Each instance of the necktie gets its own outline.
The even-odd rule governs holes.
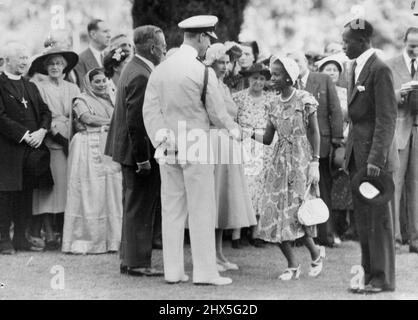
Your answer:
[[[356,75],[355,70],[356,72],[357,63],[355,60],[352,66],[352,89],[354,89],[356,82]]]
[[[104,59],[105,55],[104,52],[101,52],[100,55],[100,62],[102,68],[104,64]]]
[[[414,78],[416,73],[415,63],[416,59],[411,59],[411,77]]]

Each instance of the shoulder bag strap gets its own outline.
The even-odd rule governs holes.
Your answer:
[[[205,66],[204,78],[203,89],[202,93],[201,100],[205,109],[206,109],[206,100],[207,90],[209,74],[209,67],[207,66]]]

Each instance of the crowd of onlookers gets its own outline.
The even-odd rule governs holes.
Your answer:
[[[215,165],[215,182],[218,214],[216,235],[218,266],[221,271],[239,268],[222,254],[222,240],[230,237],[234,250],[250,244],[259,248],[269,242],[289,244],[281,248],[293,266],[292,245],[306,245],[312,256],[311,272],[314,277],[322,271],[323,247],[340,247],[343,240],[359,240],[353,212],[353,199],[349,174],[344,166],[345,150],[350,127],[348,86],[349,60],[339,42],[328,43],[323,54],[295,51],[279,57],[261,58],[257,42],[212,44],[207,51],[204,63],[212,68],[217,76],[228,114],[241,128],[252,131],[257,140],[247,152],[252,157],[242,165]],[[121,244],[126,182],[122,179],[124,163],[114,161],[105,150],[109,147],[108,135],[114,110],[121,90],[129,91],[129,85],[121,85],[124,67],[138,54],[139,38],[135,38],[135,44],[124,34],[114,36],[105,21],[94,20],[88,25],[89,47],[79,54],[74,53],[66,38],[49,35],[43,52],[29,60],[27,49],[22,44],[10,43],[3,49],[3,77],[8,78],[4,85],[2,113],[8,113],[5,95],[13,97],[25,113],[29,109],[27,104],[50,110],[40,112],[45,121],[27,132],[20,128],[23,138],[13,133],[15,129],[0,129],[1,143],[8,147],[5,137],[39,150],[41,144],[47,147],[49,169],[28,175],[34,179],[15,175],[0,183],[2,212],[1,253],[12,254],[17,250],[61,250],[66,253],[93,254],[119,251]],[[417,150],[416,130],[416,113],[404,107],[405,101],[402,85],[417,78],[418,28],[410,28],[405,35],[405,49],[399,57],[387,62],[393,74],[399,109],[396,135],[401,166],[395,172],[395,198],[392,205],[397,248],[409,242],[410,252],[418,252],[418,212],[415,197],[418,191],[415,163]],[[312,185],[329,208],[330,220],[316,228],[307,228],[293,223],[295,212],[300,204],[300,185]],[[174,48],[166,54],[166,48],[155,45],[151,50],[157,60],[143,59],[152,71],[159,62],[179,53],[182,49]],[[30,207],[20,208],[18,202],[26,200],[15,195],[22,185],[30,190],[24,197],[33,197]],[[161,221],[155,220],[153,246],[161,249]],[[33,154],[10,148],[11,153],[22,153],[15,161],[25,162]],[[282,275],[283,280],[297,275],[298,269],[294,267]],[[37,111],[23,116],[31,123],[40,117]],[[2,161],[2,172],[12,171],[12,163]],[[15,237],[10,243],[9,229],[13,221]],[[21,80],[22,75],[31,81],[31,87]],[[3,118],[0,125],[15,125]],[[161,217],[161,207],[158,203],[154,209]],[[126,102],[131,98],[124,91]]]

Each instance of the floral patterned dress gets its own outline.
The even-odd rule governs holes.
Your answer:
[[[274,145],[270,146],[266,146],[251,139],[245,139],[244,144],[245,151],[250,157],[249,161],[244,164],[244,169],[249,191],[256,216],[261,216],[261,200],[264,189],[267,168],[269,167],[272,160]],[[233,95],[234,101],[238,107],[238,111],[237,120],[239,125],[244,128],[250,128],[256,130],[264,130],[267,126],[269,117],[268,112],[270,108],[270,104],[274,96],[273,93],[263,92],[262,98],[259,102],[255,102],[249,94],[248,89]]]
[[[288,102],[282,102],[278,96],[270,109],[270,119],[278,135],[278,141],[275,146],[272,162],[267,171],[267,179],[262,198],[262,212],[258,227],[258,237],[263,240],[274,243],[281,243],[285,241],[293,241],[302,237],[306,234],[312,237],[316,237],[316,226],[306,227],[300,224],[297,217],[298,210],[303,201],[307,186],[308,169],[312,156],[312,149],[307,137],[307,129],[309,116],[317,111],[318,103],[309,92],[297,90]]]

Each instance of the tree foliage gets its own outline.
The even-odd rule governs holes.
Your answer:
[[[187,18],[196,15],[204,15],[209,14],[216,15],[220,20],[216,32],[221,41],[229,40],[233,40],[237,41],[241,30],[241,26],[243,22],[243,12],[249,0],[172,0],[168,1],[158,0],[133,0],[132,14],[134,27],[150,24],[158,26],[163,29],[165,34],[167,43],[169,47],[179,46],[182,41],[182,33],[179,32],[178,23]]]
[[[322,53],[325,43],[332,41],[341,41],[341,35],[344,24],[354,17],[355,13],[351,10],[356,6],[361,6],[364,11],[364,17],[375,26],[375,35],[372,44],[377,48],[384,49],[388,57],[398,51],[402,45],[401,37],[409,26],[418,26],[418,17],[413,16],[411,8],[411,0],[353,0],[349,1],[327,0],[251,0],[245,12],[241,38],[245,40],[257,39],[264,52],[275,53],[296,50],[314,50]]]

